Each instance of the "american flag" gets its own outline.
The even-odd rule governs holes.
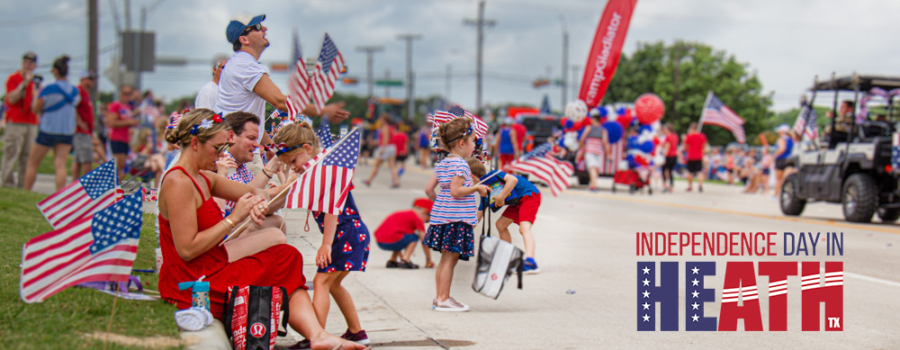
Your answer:
[[[743,128],[744,120],[725,105],[710,90],[708,97],[707,103],[704,107],[700,120],[700,124],[706,124],[719,126],[727,129],[731,131],[738,142],[745,143],[745,133]]]
[[[294,68],[288,80],[288,98],[286,102],[288,114],[292,120],[297,120],[297,118],[303,111],[309,103],[310,99],[310,80],[306,65],[303,59],[300,46],[299,37],[295,30],[293,37],[294,39],[293,56]]]
[[[556,196],[568,187],[568,180],[574,173],[574,169],[570,163],[565,161],[561,161],[548,154],[552,147],[551,143],[546,143],[535,148],[530,152],[515,160],[507,166],[508,170],[525,174],[529,174],[546,183],[550,187],[552,195]]]
[[[326,32],[321,50],[316,64],[312,79],[312,96],[317,112],[321,112],[325,106],[327,101],[333,94],[338,75],[344,71],[344,61],[341,54]]]
[[[323,212],[337,215],[342,211],[349,192],[352,187],[352,179],[359,155],[361,134],[358,128],[356,128],[335,145],[328,144],[329,137],[322,140],[329,148],[316,158],[325,157],[307,170],[291,187],[288,193],[285,207],[290,209],[303,208],[317,212]]]
[[[461,117],[465,117],[473,120],[473,127],[476,138],[481,139],[485,136],[488,130],[488,125],[482,120],[471,113],[458,106],[454,106],[447,111],[436,111],[433,115],[429,115],[431,123],[436,127],[453,119]]]
[[[818,140],[818,133],[817,114],[814,108],[808,105],[804,105],[801,110],[793,127],[794,134],[802,135],[809,140]]]
[[[101,281],[128,281],[137,251],[142,221],[142,193],[137,192],[107,208],[75,221],[64,227],[38,236],[28,241],[23,248],[22,272],[20,282],[20,296],[27,303],[40,302],[68,287],[86,282]]]
[[[76,181],[38,203],[37,207],[54,229],[58,229],[72,222],[94,213],[109,206],[117,201],[121,191],[117,191],[118,173],[114,161],[109,161],[83,176]]]
[[[318,130],[317,129],[316,135],[320,142],[320,144],[323,150],[331,147],[334,143],[331,133],[329,125],[327,119],[322,119],[322,124]]]

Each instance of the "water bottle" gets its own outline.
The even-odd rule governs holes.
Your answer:
[[[178,284],[180,290],[185,290],[191,287],[192,293],[192,307],[204,308],[209,311],[210,310],[209,303],[209,283],[204,281],[205,276],[201,276],[197,281],[191,282],[182,282]]]

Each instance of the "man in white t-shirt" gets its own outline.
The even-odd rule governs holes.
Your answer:
[[[277,109],[283,111],[287,110],[285,105],[287,98],[272,81],[269,76],[267,68],[258,62],[261,53],[270,45],[265,37],[267,29],[260,23],[265,19],[265,15],[259,15],[246,22],[235,20],[231,21],[226,30],[227,39],[233,46],[235,53],[229,60],[222,72],[219,82],[215,106],[215,111],[220,112],[224,115],[237,111],[245,111],[257,115],[260,119],[260,126],[265,126],[265,106],[267,102]],[[319,114],[313,104],[308,104],[304,110],[304,114],[314,116],[327,115],[332,122],[339,122],[349,116],[349,112],[343,109],[344,103],[327,104]],[[273,143],[264,131],[264,127],[259,127],[260,145],[267,145]]]
[[[228,56],[218,55],[213,61],[212,76],[213,76],[212,80],[206,83],[199,91],[195,99],[194,106],[196,108],[205,108],[215,110],[215,105],[218,89],[218,85],[221,73],[228,59]]]

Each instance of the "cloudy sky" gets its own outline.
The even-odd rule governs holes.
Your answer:
[[[181,67],[161,67],[143,76],[143,86],[168,99],[194,93],[209,79],[210,58],[219,53],[231,53],[224,32],[229,20],[240,14],[265,14],[271,46],[261,56],[262,63],[289,61],[293,29],[299,33],[305,57],[316,56],[324,32],[328,32],[341,50],[349,66],[349,75],[365,79],[366,72],[365,55],[355,49],[362,45],[383,45],[385,50],[375,55],[374,72],[380,79],[388,69],[392,78],[404,78],[406,66],[405,43],[396,37],[403,32],[423,35],[413,46],[413,67],[416,74],[416,96],[446,93],[446,70],[451,66],[450,99],[472,109],[475,103],[476,30],[463,24],[463,19],[477,17],[477,0],[321,0],[317,1],[277,0],[163,0],[147,15],[147,28],[156,32],[156,55],[187,58],[194,63]],[[830,77],[832,70],[843,76],[852,72],[895,75],[900,63],[900,49],[896,49],[896,14],[900,12],[900,0],[839,0],[640,0],[637,5],[624,49],[630,54],[639,42],[686,40],[703,42],[734,55],[759,75],[765,90],[774,92],[774,110],[791,109],[814,76]],[[537,105],[546,93],[555,109],[560,107],[560,87],[533,88],[529,82],[540,77],[559,77],[561,66],[563,24],[570,33],[569,64],[583,66],[605,3],[594,0],[487,0],[486,17],[498,22],[485,32],[484,103],[523,102]],[[9,74],[18,67],[22,53],[31,49],[40,56],[39,74],[49,75],[49,65],[53,58],[64,53],[73,57],[73,70],[80,71],[86,66],[86,0],[3,1],[0,5],[0,26],[8,38],[0,57],[0,74]],[[100,70],[110,65],[116,50],[116,27],[112,1],[118,9],[120,26],[125,26],[124,3],[120,0],[100,0]],[[140,26],[140,8],[153,6],[159,0],[131,0],[132,27]],[[365,83],[354,86],[338,86],[339,91],[366,94]],[[273,81],[284,87],[287,75],[273,72]],[[101,90],[113,90],[110,81],[101,78]],[[391,89],[392,97],[405,96],[401,88]],[[384,95],[381,87],[375,94]]]

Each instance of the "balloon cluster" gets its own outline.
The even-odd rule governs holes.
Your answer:
[[[637,98],[634,109],[636,116],[636,120],[634,120],[638,125],[637,131],[628,137],[626,143],[627,154],[625,159],[628,163],[629,168],[633,168],[655,164],[653,156],[659,141],[656,136],[661,125],[660,120],[664,113],[664,105],[662,99],[656,95],[651,93],[645,93]]]

